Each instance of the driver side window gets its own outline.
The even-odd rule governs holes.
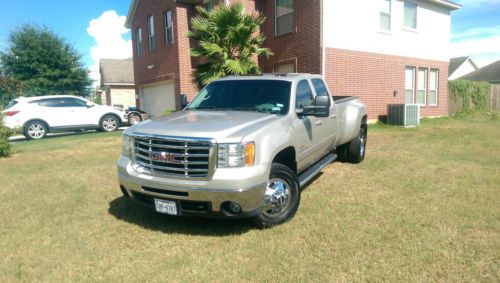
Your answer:
[[[296,93],[296,108],[303,108],[304,106],[308,106],[313,105],[314,101],[313,94],[309,84],[307,80],[303,80],[298,83]]]

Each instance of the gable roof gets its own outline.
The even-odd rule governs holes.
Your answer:
[[[451,58],[450,61],[448,71],[448,76],[450,76],[461,66],[467,61],[471,62],[470,63],[476,70],[479,69],[475,62],[474,62],[470,56],[463,56],[465,57],[461,57]]]
[[[451,1],[445,0],[427,0],[427,2],[430,2],[440,6],[442,6],[451,10],[455,10],[460,8],[463,6],[459,4]]]
[[[127,59],[101,59],[99,63],[100,65],[101,85],[134,85],[133,62],[131,57]]]
[[[460,78],[461,79],[477,81],[485,81],[491,83],[500,83],[500,60],[497,61],[492,63],[479,69]]]

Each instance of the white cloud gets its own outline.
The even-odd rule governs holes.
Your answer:
[[[496,5],[500,4],[500,0],[457,0],[459,1],[454,1],[460,4],[464,7],[469,6],[473,6]]]
[[[91,49],[91,57],[93,61],[93,64],[90,68],[92,79],[97,80],[96,85],[99,85],[99,62],[100,58],[118,59],[128,58],[132,56],[132,44],[131,40],[126,40],[122,37],[130,31],[124,26],[126,18],[125,16],[119,16],[116,11],[111,10],[102,13],[99,17],[90,21],[87,30],[88,34],[95,39],[96,43]]]
[[[481,27],[469,29],[459,34],[453,35],[451,43],[451,57],[471,56],[477,64],[481,67],[500,59],[500,26],[494,26],[490,27]]]

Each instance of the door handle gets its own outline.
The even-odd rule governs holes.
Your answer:
[[[319,126],[322,125],[322,121],[319,121],[319,120],[315,122],[315,125]]]

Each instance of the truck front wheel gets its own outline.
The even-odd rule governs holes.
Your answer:
[[[264,207],[262,207],[259,213],[254,219],[254,224],[260,228],[268,228],[285,222],[291,219],[295,214],[298,208],[300,201],[300,196],[299,183],[295,173],[291,169],[284,165],[277,163],[273,163],[264,198]]]

